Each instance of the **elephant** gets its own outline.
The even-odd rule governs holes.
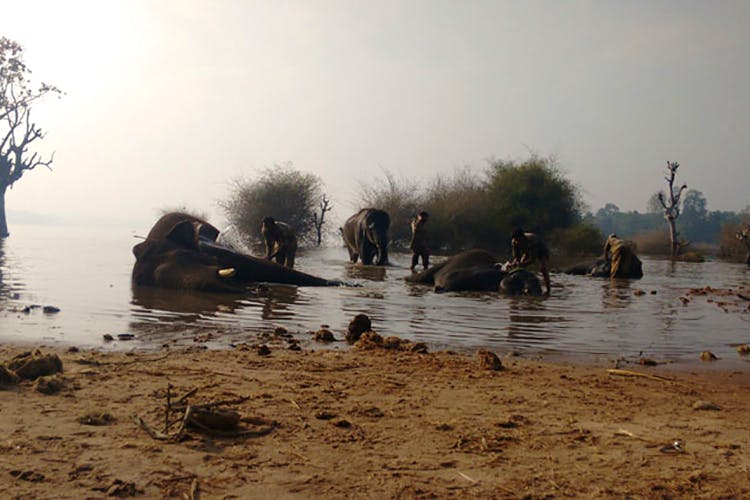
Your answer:
[[[390,223],[390,218],[387,212],[373,208],[365,208],[348,218],[341,229],[342,236],[347,247],[351,262],[356,263],[359,257],[364,265],[372,265],[375,258],[375,265],[388,265],[388,234]]]
[[[508,295],[523,295],[542,296],[542,290],[540,280],[534,274],[524,269],[518,269],[511,271],[504,271],[498,264],[498,259],[489,252],[479,249],[472,249],[460,253],[422,272],[405,278],[409,282],[434,285],[435,292],[456,291],[499,291]]]
[[[576,264],[564,270],[564,273],[572,275],[584,275],[594,277],[610,277],[611,273],[611,262],[601,258],[599,258],[592,261],[588,261]],[[642,266],[640,260],[637,260],[634,266],[629,270],[627,275],[619,276],[615,278],[635,279],[639,279],[643,277]]]
[[[595,277],[610,277],[611,266],[605,259],[600,258],[590,261],[582,262],[569,267],[562,271],[566,274],[575,275],[585,275]]]
[[[143,242],[133,246],[133,252],[136,259],[131,278],[135,285],[216,292],[241,293],[248,283],[264,282],[311,286],[335,286],[341,283],[303,273],[267,260],[244,254],[216,243],[219,232],[213,225],[196,217],[182,213],[168,213],[157,221]]]

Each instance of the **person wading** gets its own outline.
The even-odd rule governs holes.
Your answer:
[[[411,221],[412,236],[409,247],[413,251],[411,266],[410,268],[413,272],[421,256],[424,269],[427,269],[429,265],[429,250],[427,242],[427,231],[425,227],[429,217],[428,212],[422,211]]]
[[[549,256],[549,249],[539,236],[534,233],[526,232],[522,228],[517,228],[512,232],[511,239],[511,243],[513,260],[511,262],[512,267],[526,267],[538,264],[540,270],[542,274],[546,290],[545,295],[550,296],[551,286],[548,268]]]

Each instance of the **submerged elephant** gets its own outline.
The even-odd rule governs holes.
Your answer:
[[[351,262],[356,263],[359,257],[364,265],[371,265],[375,259],[375,265],[388,265],[388,250],[390,218],[387,212],[379,209],[367,208],[361,210],[347,219],[340,231],[348,250]]]
[[[611,275],[611,262],[602,258],[576,264],[564,270],[564,273],[572,275],[584,275],[594,277],[610,277]],[[624,275],[621,271],[620,276],[611,276],[617,278],[632,279],[639,279],[643,277],[642,265],[640,261],[637,257],[633,256],[636,260],[630,268],[624,270],[628,272]]]
[[[311,286],[330,286],[338,283],[297,271],[266,260],[246,255],[216,243],[219,232],[214,226],[193,216],[181,213],[169,213],[160,218],[153,227],[144,241],[134,246],[133,250],[136,260],[133,268],[132,279],[135,285],[220,292],[241,292],[246,284],[256,282],[265,282]]]
[[[499,260],[489,252],[479,249],[472,249],[460,253],[422,272],[406,278],[408,282],[433,285],[436,292],[453,291],[500,291],[509,295],[523,295],[542,296],[542,290],[540,280],[532,273],[521,268],[510,272],[503,271],[497,264]]]

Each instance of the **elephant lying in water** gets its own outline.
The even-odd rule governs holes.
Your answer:
[[[433,285],[436,292],[453,291],[499,291],[509,295],[523,295],[542,296],[542,291],[540,281],[534,274],[524,269],[520,269],[509,272],[503,271],[497,264],[497,259],[489,252],[479,249],[475,249],[462,252],[422,272],[406,278],[408,282]]]
[[[135,285],[234,293],[242,292],[244,285],[255,282],[265,282],[311,286],[331,286],[339,283],[300,272],[266,260],[247,255],[215,243],[220,231],[207,222],[183,213],[169,213],[160,218],[153,227],[144,241],[134,246],[133,250],[136,260],[133,268],[132,279]]]
[[[594,277],[611,277],[611,262],[601,258],[594,260],[581,263],[572,266],[564,270],[565,274],[576,275],[584,275]],[[639,279],[643,277],[642,265],[639,259],[637,262],[618,276],[614,276],[615,278],[632,279]]]

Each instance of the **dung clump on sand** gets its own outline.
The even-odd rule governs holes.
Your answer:
[[[336,340],[333,334],[329,329],[325,328],[321,328],[313,334],[313,341],[329,343],[327,342],[333,342]]]
[[[25,352],[14,357],[7,364],[7,368],[13,371],[19,378],[27,380],[34,380],[40,377],[63,372],[62,360],[56,354],[43,354],[38,348],[37,350]]]
[[[106,412],[92,411],[80,416],[77,420],[80,424],[86,425],[97,426],[104,426],[109,424],[115,421],[115,418],[110,414]]]
[[[357,314],[349,323],[346,335],[346,339],[351,345],[358,341],[363,333],[371,331],[372,325],[370,318],[364,314]]]
[[[415,343],[408,340],[393,336],[384,337],[373,331],[365,331],[359,338],[354,347],[364,350],[381,349],[421,353],[427,353],[427,346],[423,343]]]
[[[58,375],[54,375],[52,376],[46,376],[37,378],[34,386],[37,392],[47,395],[52,395],[57,393],[61,391],[64,387],[64,382],[62,378]]]
[[[504,369],[504,368],[499,358],[492,352],[488,350],[484,349],[477,350],[477,357],[480,369],[485,370],[500,371]]]
[[[15,373],[7,368],[3,365],[0,365],[0,389],[6,388],[10,386],[14,386],[19,383],[20,379]]]

